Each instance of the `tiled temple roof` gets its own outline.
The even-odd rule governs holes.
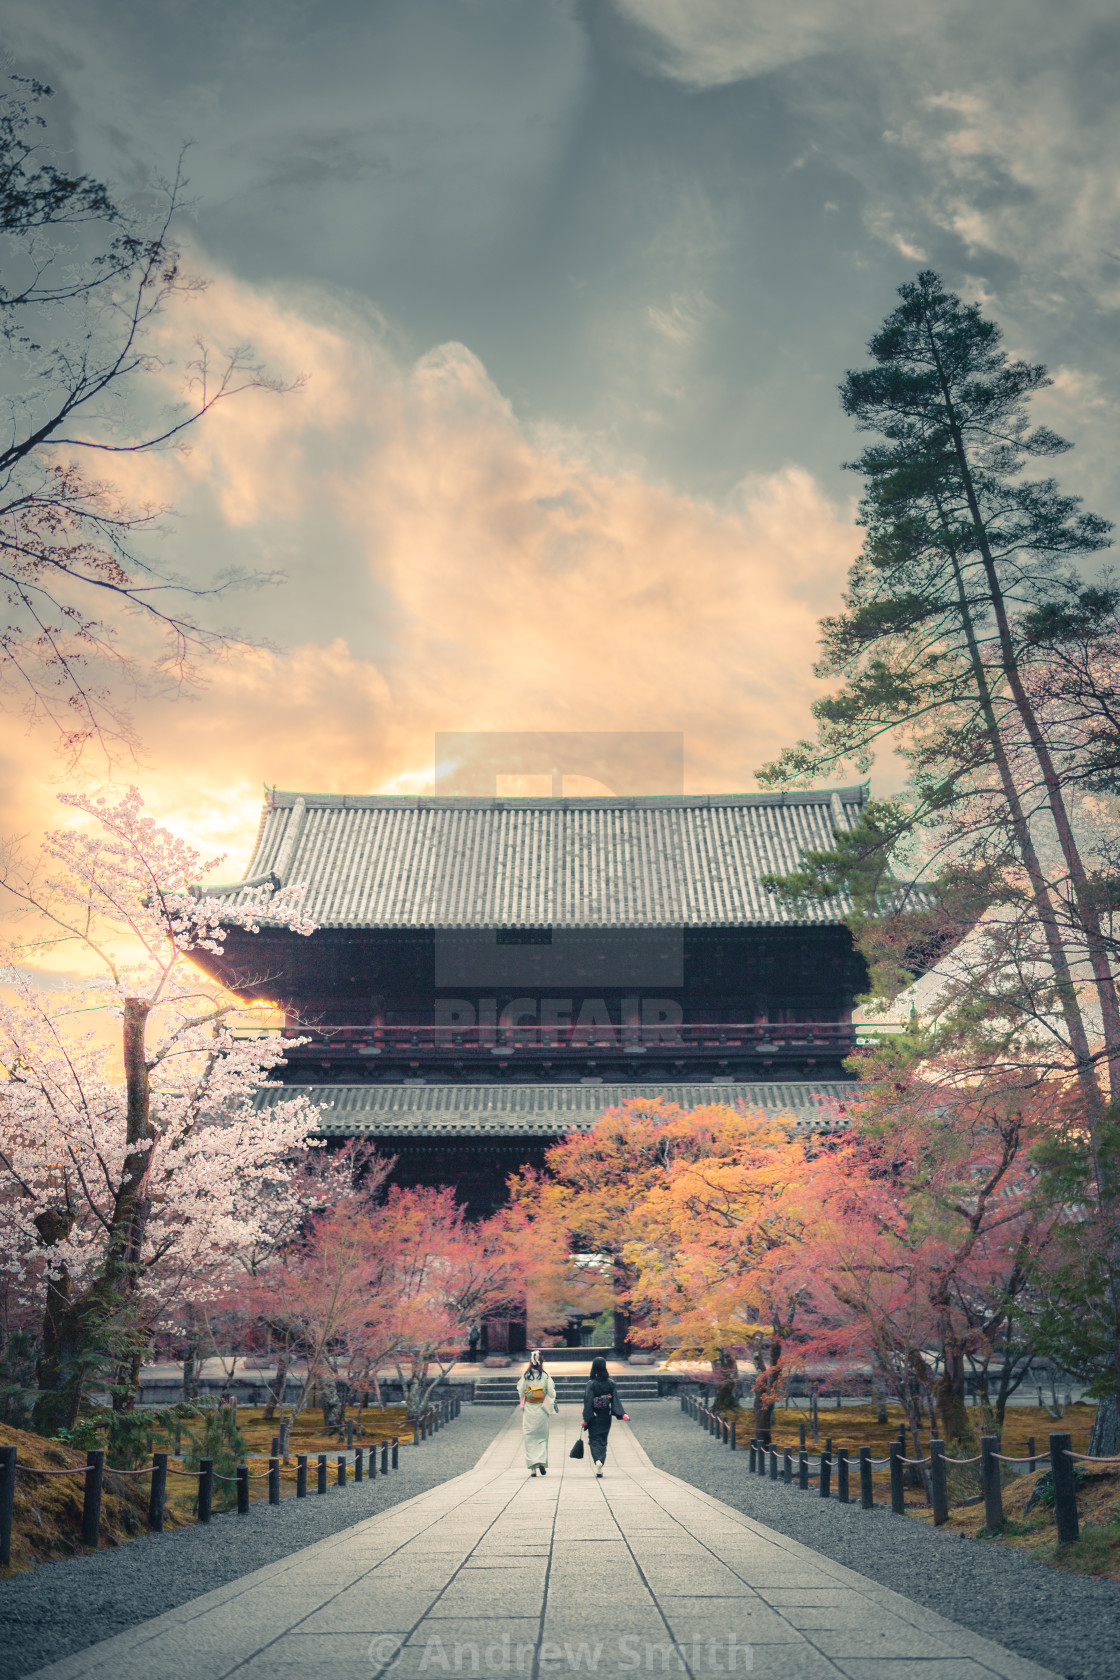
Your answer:
[[[711,1081],[642,1086],[627,1084],[296,1085],[263,1090],[256,1101],[264,1108],[288,1100],[297,1093],[308,1095],[324,1112],[318,1131],[325,1136],[382,1137],[559,1136],[574,1130],[590,1130],[606,1109],[616,1107],[627,1099],[662,1097],[685,1108],[716,1102],[756,1106],[788,1119],[791,1131],[839,1130],[860,1088],[857,1082],[731,1082]]]
[[[793,905],[762,886],[762,876],[795,870],[805,850],[825,850],[856,821],[868,794],[858,786],[835,790],[755,795],[523,799],[325,795],[270,791],[246,882],[272,877],[285,885],[306,885],[305,911],[318,926],[395,928],[804,926],[836,924],[847,908],[841,899]]]

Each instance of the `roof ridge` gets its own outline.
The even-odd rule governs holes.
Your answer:
[[[750,793],[746,792],[651,795],[567,796],[521,796],[357,794],[322,794],[298,790],[270,789],[265,809],[289,807],[301,799],[308,808],[427,810],[505,809],[518,810],[608,809],[717,808],[724,806],[748,806],[829,805],[835,798],[846,804],[864,805],[868,797],[867,783],[834,788]]]

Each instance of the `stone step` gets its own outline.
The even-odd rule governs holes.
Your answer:
[[[633,1376],[625,1375],[613,1378],[620,1391],[632,1392],[639,1389],[656,1393],[658,1389],[658,1379],[653,1376]],[[497,1389],[515,1391],[519,1378],[511,1376],[483,1378],[475,1382],[475,1391]],[[587,1385],[587,1377],[553,1376],[553,1382],[558,1391],[562,1390],[582,1393]]]
[[[475,1382],[474,1405],[510,1406],[517,1402],[517,1379],[512,1376],[488,1376]],[[658,1384],[655,1376],[623,1376],[614,1378],[620,1398],[624,1401],[654,1400],[658,1399]],[[582,1402],[587,1378],[561,1375],[554,1375],[558,1404]]]

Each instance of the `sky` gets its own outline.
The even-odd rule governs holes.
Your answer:
[[[180,233],[208,288],[158,323],[170,388],[195,343],[246,344],[294,390],[250,393],[222,406],[194,434],[189,452],[132,463],[127,489],[173,508],[158,536],[160,558],[199,579],[226,565],[282,572],[281,581],[228,602],[228,618],[266,646],[215,665],[196,700],[140,705],[141,763],[115,773],[142,786],[153,810],[240,871],[252,846],[263,784],[328,792],[421,792],[432,785],[434,734],[459,730],[681,730],[688,791],[752,791],[756,767],[809,728],[818,617],[837,606],[860,537],[852,518],[859,483],[842,468],[857,446],[835,391],[906,280],[927,265],[1001,321],[1011,351],[1048,363],[1055,380],[1036,413],[1075,442],[1060,477],[1100,513],[1120,517],[1120,15],[1105,0],[484,0],[7,0],[5,41],[12,69],[52,85],[51,137],[77,167],[137,195],[187,141],[192,213]],[[0,753],[0,829],[29,834],[51,821],[58,776],[47,740],[8,727]]]

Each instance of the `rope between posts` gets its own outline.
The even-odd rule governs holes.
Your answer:
[[[960,1466],[966,1466],[981,1462],[982,1455],[977,1455],[971,1458],[961,1459],[950,1457],[944,1454],[944,1463]]]
[[[906,1465],[915,1466],[923,1466],[932,1463],[932,1459],[927,1457],[923,1458],[909,1458],[899,1455],[898,1462]],[[889,1459],[885,1462],[890,1463]]]
[[[1090,1463],[1111,1464],[1120,1464],[1120,1457],[1093,1457],[1089,1455],[1077,1453],[1065,1448],[1065,1456]]]
[[[17,1463],[16,1468],[19,1473],[47,1476],[56,1476],[75,1475],[84,1476],[95,1466],[87,1465],[65,1469],[51,1470]],[[130,1471],[120,1470],[108,1465],[102,1465],[104,1475],[123,1476],[138,1476],[150,1473],[150,1467]]]
[[[49,1470],[17,1463],[17,1472],[44,1476],[85,1475],[90,1466],[86,1466],[60,1470]]]
[[[1015,1464],[1035,1464],[1039,1459],[1049,1457],[1048,1452],[1038,1453],[1021,1457],[1014,1457],[993,1452],[991,1457],[1004,1463]]]

